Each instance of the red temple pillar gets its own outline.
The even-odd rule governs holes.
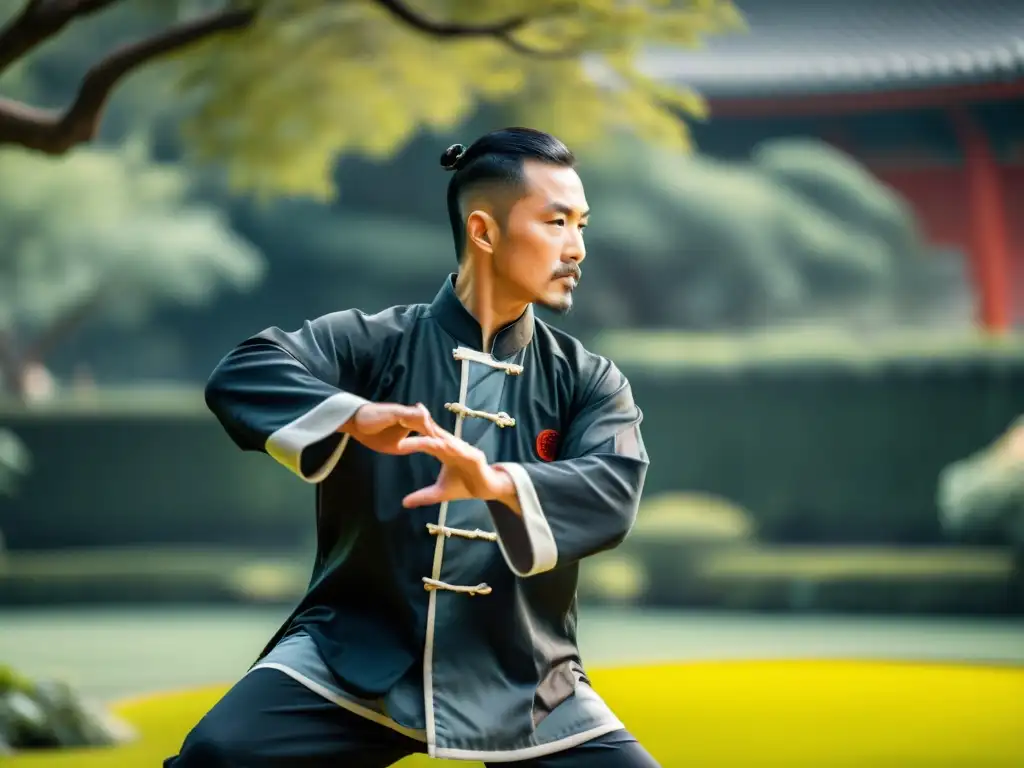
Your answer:
[[[981,323],[985,329],[997,333],[1007,332],[1013,323],[1010,305],[1010,270],[1005,202],[1000,168],[991,148],[987,133],[967,107],[956,107],[949,114],[960,141],[964,158],[964,179],[966,184],[972,241],[970,250],[973,273],[980,300]]]

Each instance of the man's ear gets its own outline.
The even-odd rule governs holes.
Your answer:
[[[466,230],[467,234],[467,242],[482,252],[492,253],[499,237],[499,228],[496,219],[487,212],[479,209],[471,212],[467,218]]]

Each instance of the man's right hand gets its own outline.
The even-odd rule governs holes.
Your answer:
[[[435,435],[437,427],[428,410],[423,404],[411,406],[389,403],[367,403],[360,407],[356,412],[339,430],[375,452],[394,455],[400,454],[398,448],[399,442],[414,432],[428,437]]]

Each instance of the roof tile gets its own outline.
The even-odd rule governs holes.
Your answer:
[[[1024,0],[846,0],[735,0],[750,30],[709,39],[700,50],[659,49],[644,55],[643,70],[663,80],[689,85],[712,97],[850,92],[1013,80],[1024,77]]]

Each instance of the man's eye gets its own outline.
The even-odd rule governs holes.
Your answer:
[[[563,218],[560,218],[553,220],[549,223],[559,226],[564,226],[565,224],[565,219]]]

